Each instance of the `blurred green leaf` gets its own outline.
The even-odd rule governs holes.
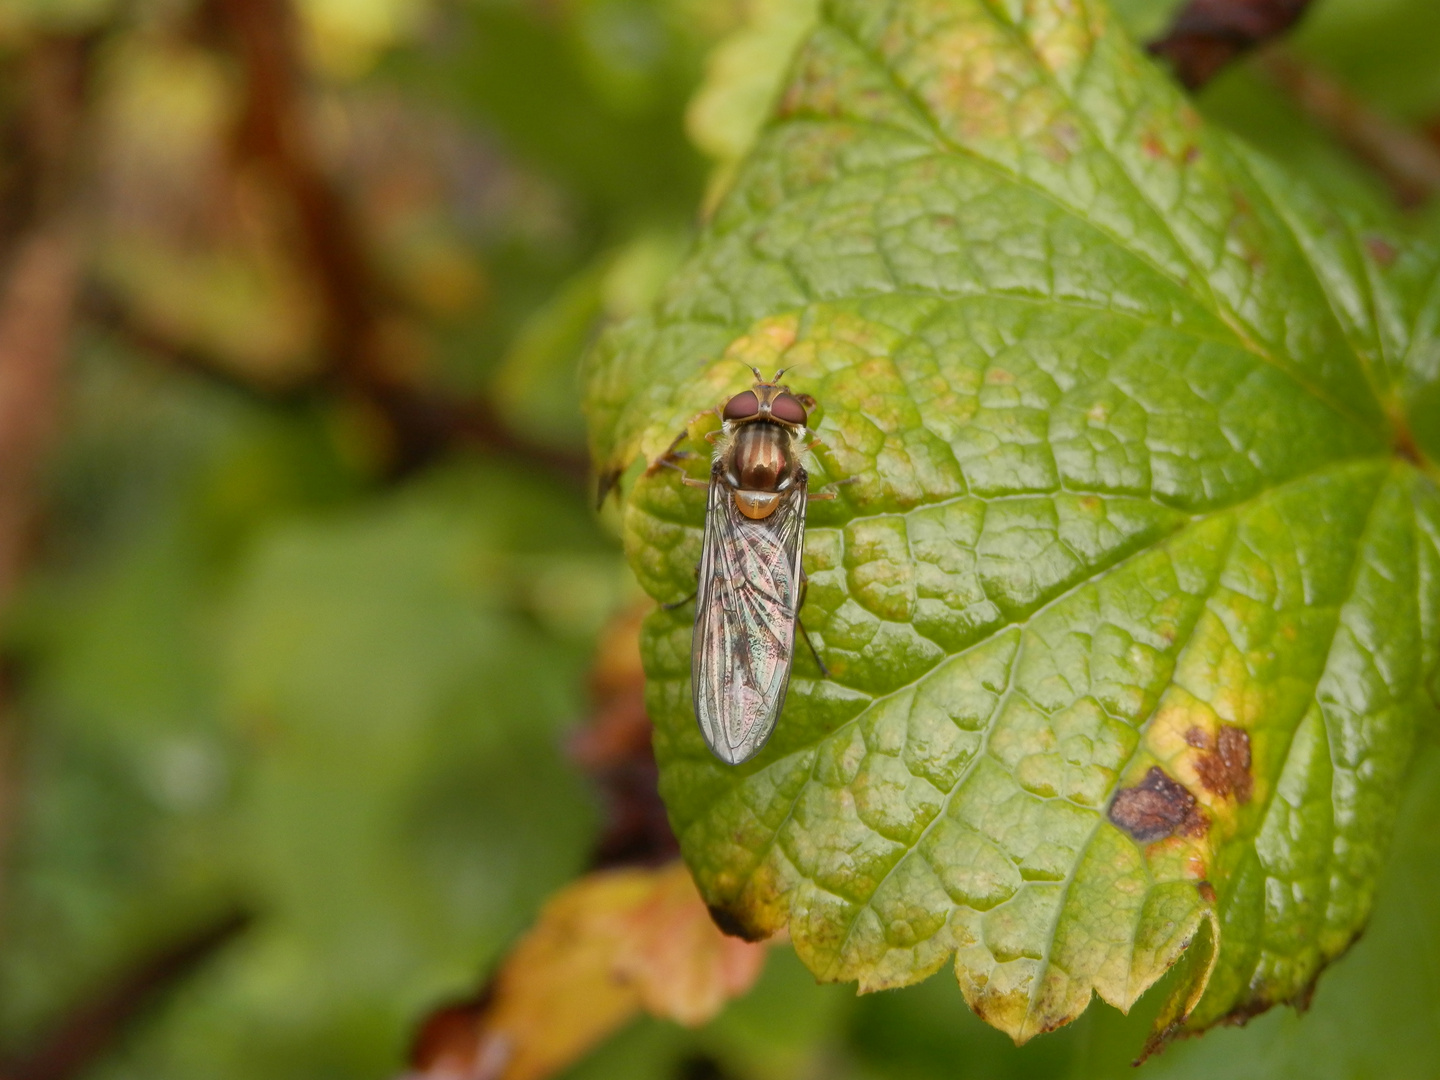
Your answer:
[[[399,1058],[414,1018],[439,999],[465,990],[546,895],[582,865],[596,819],[591,795],[560,753],[564,730],[583,712],[582,677],[597,626],[627,597],[627,574],[577,495],[521,471],[455,466],[388,498],[366,497],[327,455],[322,416],[275,417],[222,393],[92,355],[81,395],[78,434],[61,459],[61,518],[84,536],[34,589],[12,637],[25,660],[26,712],[35,722],[0,972],[0,1032],[12,1047],[149,948],[223,904],[243,900],[261,913],[256,927],[113,1066],[119,1076],[384,1075]]]
[[[710,199],[718,197],[733,176],[735,167],[750,149],[772,107],[796,50],[816,21],[819,0],[757,0],[749,6],[746,21],[716,45],[708,59],[705,79],[690,102],[685,123],[692,141],[718,164],[717,173],[712,179]]]
[[[119,5],[113,0],[8,0],[7,4],[0,8],[0,44],[7,38],[33,32],[65,32],[91,29],[111,14]]]
[[[1095,3],[1034,3],[1022,12],[977,0],[827,4],[771,125],[656,311],[608,336],[590,362],[591,449],[602,468],[621,470],[660,453],[689,417],[749,383],[743,365],[794,369],[793,382],[820,401],[815,482],[855,477],[837,501],[810,512],[805,621],[834,678],[800,658],[775,739],[754,762],[732,769],[709,755],[692,718],[689,689],[690,610],[654,614],[644,643],[665,800],[705,899],[750,935],[788,932],[815,975],[880,990],[921,980],[952,959],[969,1004],[1019,1042],[1073,1020],[1095,994],[1127,1010],[1192,944],[1165,1025],[1201,1001],[1192,1028],[1303,996],[1324,965],[1347,948],[1368,916],[1419,722],[1431,717],[1440,631],[1430,616],[1440,564],[1440,496],[1416,448],[1434,449],[1435,249],[1390,221],[1316,196],[1206,124]],[[667,602],[692,590],[705,498],[660,472],[635,481],[625,499],[627,553],[645,588]]]
[[[495,397],[513,424],[550,440],[582,444],[580,361],[602,323],[631,317],[648,307],[683,255],[688,237],[675,231],[642,230],[618,251],[606,253],[568,281],[524,322],[501,363],[494,382]]]
[[[550,18],[538,7],[493,0],[475,0],[457,10],[444,50],[398,56],[388,67],[394,77],[486,124],[523,160],[565,182],[587,210],[629,220],[684,219],[695,202],[703,175],[700,160],[684,139],[680,123],[681,107],[699,60],[679,46],[656,4],[632,0],[581,0],[572,19]]]
[[[499,949],[541,899],[579,869],[593,828],[588,793],[560,757],[560,733],[583,710],[576,681],[586,655],[537,624],[538,555],[559,562],[598,549],[582,509],[540,484],[486,470],[439,478],[367,513],[276,531],[257,551],[237,593],[228,668],[228,705],[258,755],[240,809],[251,876],[275,911],[274,932],[292,957],[275,971],[277,1000],[325,999],[368,1013],[388,1041],[402,1038],[406,1021],[450,987],[466,984],[480,959]],[[599,618],[618,601],[623,582],[611,556],[611,592],[600,599]]]
[[[1117,19],[1138,43],[1144,43],[1161,36],[1177,12],[1183,7],[1187,0],[1114,0],[1112,6]]]
[[[726,1010],[701,1033],[699,1045],[732,1074],[763,1080],[822,1074],[839,1049],[839,1033],[855,1010],[855,998],[848,988],[818,985],[791,950],[771,949],[760,982],[750,993],[727,1006]]]
[[[1440,7],[1403,0],[1322,0],[1313,4],[1295,34],[1294,48],[1318,61],[1365,102],[1400,119],[1423,123],[1433,120],[1440,109],[1440,78],[1430,46],[1440,34]]]

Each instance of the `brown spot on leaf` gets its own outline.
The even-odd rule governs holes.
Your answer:
[[[1376,263],[1383,267],[1388,267],[1393,264],[1398,255],[1397,249],[1383,238],[1373,235],[1365,238],[1365,248]]]
[[[1195,760],[1196,773],[1207,791],[1221,798],[1233,795],[1240,804],[1249,802],[1253,792],[1253,778],[1250,771],[1252,760],[1248,733],[1234,725],[1224,725],[1215,739],[1202,729],[1191,728],[1185,738],[1190,745],[1203,751]]]
[[[458,1001],[438,1007],[423,1020],[412,1042],[409,1058],[415,1070],[421,1074],[465,1067],[477,1057],[481,1048],[481,1024],[484,1014],[493,1005],[494,985],[491,981],[472,999]]]
[[[707,908],[714,923],[724,934],[754,943],[762,941],[771,936],[764,930],[755,928],[749,921],[744,913],[734,911],[724,906],[712,904]]]
[[[1200,881],[1197,886],[1197,889],[1201,898],[1207,905],[1214,906],[1218,899],[1216,891],[1213,886],[1209,881]]]
[[[1394,448],[1395,454],[1402,459],[1416,466],[1423,466],[1423,458],[1413,436],[1405,425],[1398,425]]]
[[[1072,155],[1070,150],[1062,143],[1051,139],[1041,139],[1038,146],[1047,159],[1056,164],[1063,164],[1069,160]]]
[[[1152,766],[1137,785],[1119,790],[1109,809],[1110,820],[1140,843],[1148,843],[1179,834],[1190,836],[1202,836],[1210,823],[1197,806],[1195,796],[1157,766]]]

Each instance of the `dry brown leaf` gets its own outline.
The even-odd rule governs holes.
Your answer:
[[[716,928],[685,867],[677,861],[658,868],[626,868],[594,872],[568,885],[549,900],[536,923],[509,955],[479,1001],[438,1011],[424,1026],[415,1052],[413,1080],[539,1080],[572,1063],[641,1010],[693,1027],[716,1015],[727,1001],[751,988],[764,963],[764,946],[726,937]]]

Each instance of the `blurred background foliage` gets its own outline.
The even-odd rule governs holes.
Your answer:
[[[0,303],[0,349],[50,360],[49,376],[0,384],[0,422],[34,420],[26,454],[1,469],[0,597],[6,612],[0,703],[0,1055],[19,1062],[57,1032],[96,1036],[86,1067],[11,1069],[7,1076],[366,1078],[399,1074],[416,1023],[433,1005],[471,992],[551,892],[586,868],[602,818],[601,802],[564,747],[589,708],[588,673],[603,627],[639,602],[606,514],[594,515],[587,491],[576,362],[599,325],[646,306],[747,146],[816,7],[811,0],[255,0],[0,0],[0,250],[13,288],[27,265],[64,317],[45,321],[45,305]],[[1126,1076],[1147,1024],[1098,1006],[1072,1028],[1018,1050],[967,1013],[952,979],[858,1000],[847,987],[819,987],[782,947],[755,990],[701,1030],[640,1020],[574,1069],[577,1078]],[[1440,857],[1440,759],[1433,752],[1420,766],[1372,931],[1320,985],[1308,1018],[1283,1011],[1172,1049],[1144,1068],[1154,1076],[1432,1077],[1440,1054]],[[1319,0],[1289,44],[1298,56],[1415,131],[1440,120],[1440,8],[1430,0]],[[1211,117],[1326,186],[1393,213],[1391,189],[1253,64],[1236,65],[1199,98]],[[1174,2],[1116,0],[1128,27],[1143,41],[1165,28]],[[178,974],[155,966],[198,933],[232,939]],[[91,1006],[130,995],[148,1006],[121,1026]]]

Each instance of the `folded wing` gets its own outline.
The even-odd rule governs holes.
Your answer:
[[[736,765],[756,755],[773,731],[787,688],[793,655],[795,625],[800,599],[800,566],[807,497],[806,477],[803,470],[770,517],[753,521],[740,513],[717,465],[711,476],[692,651],[692,689],[697,720],[710,748],[721,759]]]

